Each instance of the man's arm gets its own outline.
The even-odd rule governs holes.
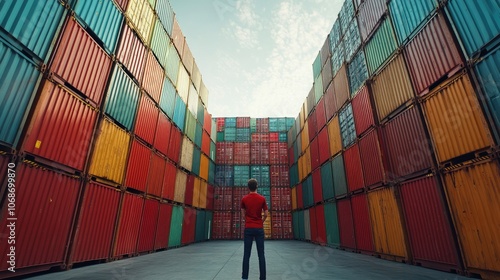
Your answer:
[[[246,211],[243,207],[241,210],[242,217],[245,218],[246,214]]]
[[[266,210],[268,209],[264,210],[264,214],[262,218],[263,222],[264,221],[267,219],[268,215],[268,210]]]

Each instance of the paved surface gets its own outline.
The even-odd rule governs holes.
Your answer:
[[[134,279],[141,280],[164,279],[178,280],[230,280],[241,279],[241,269],[243,253],[243,241],[210,241],[194,244],[180,248],[128,259],[102,264],[88,266],[67,271],[47,274],[30,278],[40,280],[86,279],[101,280],[130,280]],[[470,279],[457,275],[405,264],[378,259],[374,257],[337,250],[319,246],[309,243],[297,241],[266,241],[265,247],[267,266],[267,279],[273,280],[326,279],[421,279],[429,280],[434,279],[447,279],[451,280]],[[259,274],[257,254],[254,242],[250,264],[250,279],[258,279]]]

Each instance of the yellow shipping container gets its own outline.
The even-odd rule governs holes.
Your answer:
[[[497,272],[496,276],[498,277],[500,272],[500,243],[498,241],[500,230],[500,164],[496,159],[491,161],[483,162],[458,169],[444,174],[445,187],[450,209],[461,245],[467,269],[472,270],[477,269],[484,278],[488,278],[482,270],[487,270]]]
[[[185,199],[186,186],[187,182],[187,174],[181,170],[177,170],[177,172],[175,184],[174,197],[174,201],[181,203],[184,203]]]
[[[297,194],[296,187],[293,187],[291,190],[291,204],[292,210],[298,209],[297,208]]]
[[[151,37],[154,25],[155,19],[155,15],[153,10],[147,2],[146,0],[130,0],[125,14],[147,47],[150,45]]]
[[[298,168],[299,178],[299,182],[300,180],[301,182],[304,177],[304,163],[303,165],[304,160],[304,156],[302,156],[298,158]]]
[[[206,155],[202,154],[201,153],[200,164],[200,177],[208,181],[209,167],[209,159]]]
[[[299,114],[300,120],[300,129],[301,131],[304,127],[306,115],[305,111],[306,113],[305,107],[307,102],[304,102],[302,106],[301,105],[301,110]]]
[[[394,188],[383,188],[368,193],[369,208],[375,249],[375,251],[383,255],[399,257],[407,260],[408,256],[405,238],[399,209],[394,193]]]
[[[120,184],[122,184],[125,172],[129,149],[130,135],[109,120],[105,118],[101,123],[99,130],[92,157],[89,173],[98,177]]]
[[[180,160],[180,166],[184,168],[189,171],[191,171],[193,159],[193,155],[194,145],[188,138],[187,136],[184,136],[183,139],[181,151]]]
[[[305,155],[304,153],[305,160],[303,164],[304,164],[304,177],[306,177],[312,172],[311,157],[310,150],[309,146],[306,150]]]
[[[199,207],[200,196],[201,180],[195,176],[194,181],[193,197],[192,206],[195,207]]]
[[[267,219],[264,222],[264,226],[263,224],[265,236],[266,239],[270,239],[272,236],[272,232],[271,215],[271,211],[269,211]],[[264,214],[263,212],[262,215]]]
[[[199,207],[205,209],[206,209],[207,205],[207,203],[208,187],[207,182],[200,180],[200,194]]]
[[[446,81],[428,95],[429,97],[424,104],[425,119],[428,125],[439,162],[443,162],[467,153],[476,151],[493,145],[493,141],[481,108],[473,89],[468,75],[464,73],[460,73]]]
[[[301,134],[301,138],[302,152],[304,152],[309,145],[309,139],[308,124],[308,120],[306,120],[304,126],[304,127]]]
[[[399,53],[374,79],[372,85],[373,94],[378,115],[378,119],[382,120],[388,116],[399,107],[412,98],[414,95],[409,75],[404,62],[403,55]]]
[[[338,118],[337,114],[335,117],[331,119],[327,126],[328,133],[330,146],[331,156],[333,156],[340,152],[342,149],[342,143],[340,131],[340,127]]]

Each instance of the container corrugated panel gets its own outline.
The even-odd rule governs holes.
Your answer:
[[[15,269],[51,264],[62,264],[65,259],[66,248],[70,235],[72,223],[75,212],[80,190],[80,179],[66,176],[44,168],[36,168],[23,163],[18,165],[16,172],[16,190],[15,213],[16,237],[15,252],[16,258]],[[9,261],[10,246],[4,245],[1,250],[1,260],[0,271],[7,272]],[[12,221],[8,221],[8,207],[3,207],[1,225],[5,230]],[[4,234],[0,239],[3,244],[8,244],[8,235]]]
[[[365,82],[369,78],[368,70],[366,65],[365,56],[365,52],[361,49],[349,64],[348,67],[349,83],[349,87],[351,94],[355,94],[358,90]]]
[[[361,160],[365,183],[365,186],[369,187],[378,183],[386,181],[385,170],[382,157],[382,151],[379,142],[379,137],[377,129],[373,129],[364,136],[359,141],[359,148]]]
[[[391,0],[388,4],[391,18],[394,24],[395,30],[400,44],[403,44],[415,31],[421,24],[437,7],[437,0],[425,0],[415,1],[395,0]]]
[[[99,47],[88,33],[71,17],[69,17],[63,32],[59,40],[58,47],[54,55],[49,71],[62,79],[83,94],[99,105],[100,105],[111,68],[112,62],[110,57]]]
[[[354,225],[350,199],[343,199],[337,201],[338,220],[340,233],[340,247],[345,248],[356,249],[356,242],[354,229]]]
[[[182,64],[180,64],[178,77],[177,84],[176,83],[177,90],[180,96],[185,103],[188,103],[188,99],[190,84],[191,86],[189,75],[185,68]]]
[[[335,116],[328,124],[327,126],[329,143],[330,143],[330,148],[331,156],[335,155],[342,150],[342,142],[340,130],[340,126],[338,118],[338,116]]]
[[[356,53],[361,44],[361,39],[359,31],[358,24],[356,20],[352,20],[345,35],[343,39],[344,42],[345,54],[346,61],[351,61],[351,60]]]
[[[500,3],[497,1],[487,1],[481,2],[462,0],[451,0],[446,3],[446,10],[452,23],[455,27],[455,31],[460,38],[464,49],[469,58],[494,38],[497,38],[500,31],[500,24],[497,19],[500,8]]]
[[[200,194],[199,207],[204,209],[208,209],[209,208],[211,203],[210,201],[213,201],[213,194],[210,193],[208,183],[200,180]]]
[[[177,170],[177,173],[175,183],[175,192],[173,200],[180,203],[184,203],[185,197],[186,188],[187,180],[187,174],[181,170]]]
[[[323,97],[318,103],[316,107],[316,118],[318,131],[325,127],[327,121],[326,116],[325,104],[325,100]]]
[[[312,65],[313,73],[313,79],[316,79],[320,74],[322,66],[321,61],[321,54],[319,51]]]
[[[174,12],[168,0],[157,0],[156,4],[155,9],[160,20],[168,34],[171,35],[172,33],[172,29],[174,18]]]
[[[339,18],[337,18],[334,23],[331,30],[329,35],[330,43],[330,48],[331,48],[330,52],[333,54],[335,49],[336,49],[338,44],[339,44],[341,37],[340,22]]]
[[[114,0],[114,1],[122,11],[125,11],[127,7],[129,0]],[[78,0],[73,1],[75,2]]]
[[[129,131],[131,131],[135,120],[140,91],[138,85],[116,64],[109,84],[107,98],[105,108],[105,112]]]
[[[121,36],[119,49],[118,51],[117,58],[130,73],[134,76],[136,80],[140,82],[142,79],[145,65],[147,57],[147,50],[140,40],[137,36],[127,24],[124,24]]]
[[[341,108],[349,99],[350,93],[349,88],[350,90],[349,81],[347,75],[347,66],[348,65],[344,64],[333,79],[333,82],[337,108]]]
[[[173,119],[173,117],[175,106],[175,101],[177,93],[175,88],[167,77],[165,77],[162,90],[160,99],[159,106],[166,115],[171,119]]]
[[[498,188],[498,178],[500,178],[500,167],[497,160],[493,160],[453,171],[444,175],[445,187],[449,203],[450,211],[453,217],[465,260],[464,261],[467,269],[471,270],[476,269],[495,272],[500,272],[500,264],[497,260],[500,247],[498,242],[492,242],[496,237],[500,229],[499,215],[491,214],[500,212],[500,196]]]
[[[196,128],[194,140],[196,146],[197,145],[200,149],[202,146],[203,130],[201,125],[197,122],[196,124]]]
[[[417,94],[422,95],[428,93],[427,89],[437,81],[451,74],[450,72],[457,70],[464,66],[457,47],[453,41],[453,37],[445,22],[444,16],[439,13],[428,22],[428,23],[408,44],[405,49],[405,56],[407,60],[408,66]]]
[[[345,1],[344,1],[343,5],[339,13],[339,17],[340,23],[341,34],[344,35],[348,32],[348,28],[349,24],[354,17],[355,11],[354,7],[353,0],[347,0]]]
[[[313,101],[315,106],[323,94],[323,90],[322,77],[321,72],[320,75],[315,79],[314,84],[314,96]],[[311,109],[312,111],[312,106]]]
[[[159,213],[158,222],[155,238],[155,244],[154,248],[155,250],[167,248],[170,231],[170,227],[172,215],[173,205],[165,203],[160,203],[159,209]]]
[[[317,237],[316,242],[317,242],[322,245],[328,244],[327,243],[327,236],[326,229],[325,212],[324,207],[323,205],[319,205],[315,207],[316,222],[317,228]],[[284,216],[283,218],[283,230],[286,230]],[[283,215],[287,215],[284,212]]]
[[[193,141],[195,140],[196,128],[196,121],[193,115],[188,111],[186,114],[186,119],[184,128],[184,132],[187,137]]]
[[[425,128],[421,118],[417,107],[412,107],[399,115],[384,126],[382,130],[383,148],[389,159],[389,179],[394,179],[408,175],[418,171],[430,168],[434,165],[429,141],[426,136]]]
[[[498,48],[489,54],[491,55],[486,57],[475,65],[474,70],[479,81],[478,82],[485,96],[494,120],[497,124],[497,128],[500,129],[500,90],[497,85],[497,81],[500,81],[500,48]],[[500,139],[497,140],[500,142]]]
[[[201,91],[202,79],[202,77],[199,69],[197,63],[196,65],[196,61],[194,61],[193,69],[191,78],[195,87],[198,91]]]
[[[332,170],[331,163],[330,161],[324,164],[321,168],[321,182],[322,188],[323,200],[327,200],[333,198],[334,198],[335,194],[334,191]]]
[[[336,203],[332,202],[324,204],[324,213],[326,229],[327,244],[335,246],[339,246],[340,244],[340,237],[338,220]]]
[[[116,125],[107,119],[102,119],[100,128],[96,133],[97,137],[89,170],[89,173],[98,177],[106,179],[116,183],[121,184],[123,180],[128,154],[130,139],[130,135],[125,131],[121,129]]]
[[[184,202],[182,202],[186,205],[191,205],[192,207],[194,193],[195,177],[193,174],[188,174],[186,185],[186,189],[184,197]]]
[[[313,109],[315,104],[315,86],[313,82],[313,86],[309,92],[308,96],[307,96],[305,104],[307,108],[306,113],[307,116],[309,116],[309,115]]]
[[[356,139],[356,132],[355,127],[352,107],[350,103],[345,107],[345,108],[340,111],[339,110],[339,115],[340,129],[342,137],[342,145],[344,148],[348,146],[353,143]]]
[[[316,211],[316,207],[314,207],[312,208],[307,210],[305,210],[309,212],[310,230],[311,233],[310,240],[311,241],[315,243],[316,243],[318,238],[317,233],[317,228]]]
[[[196,147],[194,147],[193,153],[193,157],[191,171],[195,174],[199,176],[200,166],[201,151]]]
[[[73,242],[71,256],[67,263],[73,264],[86,261],[107,259],[110,253],[113,237],[114,227],[117,216],[121,193],[116,189],[110,188],[94,182],[87,182],[83,199],[80,208],[80,212],[76,228],[77,228]]]
[[[408,235],[409,242],[411,247],[414,260],[420,263],[424,266],[441,265],[441,269],[448,270],[459,270],[459,261],[452,231],[446,212],[446,208],[440,194],[440,189],[436,177],[425,177],[417,180],[402,184],[400,188],[403,209]]]
[[[83,171],[98,115],[97,110],[86,104],[79,98],[65,89],[47,80],[46,80],[41,93],[35,110],[32,117],[31,122],[27,130],[22,150],[68,166]]]
[[[203,82],[203,80],[200,85],[200,91],[199,89],[200,98],[205,106],[208,106],[208,97],[209,93],[208,90]]]
[[[182,55],[185,41],[185,38],[180,27],[176,17],[174,17],[173,25],[172,29],[172,33],[171,37],[177,51],[180,55]]]
[[[312,174],[312,183],[311,187],[313,195],[313,203],[315,204],[320,202],[323,201],[322,187],[321,174],[321,169],[317,168]]]
[[[323,68],[324,66],[329,59],[331,55],[330,48],[331,50],[330,43],[330,39],[328,34],[324,42],[322,47],[320,51],[321,59],[321,64]]]
[[[363,168],[362,167],[360,154],[358,144],[354,144],[349,148],[345,151],[343,155],[345,164],[345,172],[347,180],[348,186],[348,190],[351,192],[364,188]]]
[[[308,210],[303,211],[304,219],[304,239],[310,241],[311,241],[311,218],[310,209],[306,209]],[[314,209],[311,210],[314,211]]]
[[[321,164],[328,160],[331,156],[329,141],[328,136],[328,130],[326,127],[322,129],[318,135],[319,156],[319,158],[318,163]]]
[[[181,158],[180,159],[180,166],[184,167],[185,169],[191,171],[192,169],[194,144],[186,137],[183,138],[182,146],[182,150],[180,154]]]
[[[191,76],[194,64],[194,59],[191,51],[186,41],[184,44],[184,49],[182,54],[181,57],[183,63],[186,68],[186,69]]]
[[[297,188],[293,187],[291,190],[291,202],[292,210],[296,210],[297,208]]]
[[[197,116],[198,104],[199,99],[198,97],[198,93],[192,83],[190,83],[188,101],[188,108],[192,114],[196,117]]]
[[[159,112],[153,101],[147,95],[143,94],[142,95],[137,114],[135,127],[134,130],[135,135],[142,139],[148,143],[153,144],[154,139],[156,132],[156,127],[158,120]]]
[[[184,216],[184,211],[182,207],[180,206],[174,205],[173,208],[171,220],[170,231],[168,243],[168,247],[176,247],[181,245],[182,233],[182,227]]]
[[[373,79],[372,88],[377,113],[379,121],[380,121],[387,117],[399,107],[414,97],[414,95],[410,79],[404,60],[403,55],[399,54]]]
[[[363,193],[363,194],[356,195],[351,197],[352,212],[354,219],[354,227],[356,242],[357,249],[362,252],[373,252],[374,249],[369,210],[368,208],[367,195]]]
[[[201,100],[198,100],[198,104],[197,109],[196,118],[203,128],[204,122],[205,112],[205,108],[202,103]]]
[[[367,64],[370,75],[371,74],[375,73],[394,52],[397,48],[397,44],[393,30],[391,24],[390,18],[386,18],[371,38],[366,44],[365,49]]]
[[[169,78],[174,86],[178,85],[177,84],[178,77],[180,65],[180,58],[177,52],[173,43],[171,42],[169,45],[168,53],[167,58],[167,66],[165,70],[166,74]]]
[[[155,55],[163,69],[167,69],[167,59],[169,48],[170,39],[167,33],[158,19],[157,17],[156,20],[153,31],[151,39],[151,49]]]
[[[204,241],[207,239],[207,235],[205,233],[206,224],[205,226],[206,218],[206,211],[202,211],[198,210],[197,212],[196,219],[195,242]]]
[[[142,214],[142,218],[138,240],[137,249],[138,253],[151,251],[154,249],[155,241],[156,228],[158,223],[159,209],[159,201],[150,199],[145,199]]]
[[[341,196],[346,194],[348,190],[346,177],[345,172],[343,155],[339,153],[339,155],[335,157],[332,161],[333,183],[334,188],[335,192],[335,196]]]
[[[452,159],[461,155],[479,150],[486,147],[493,146],[493,140],[471,83],[467,74],[459,74],[443,83],[429,94],[430,98],[423,104],[426,119],[439,162],[443,162]]]
[[[151,7],[146,0],[130,0],[125,14],[132,24],[146,46],[149,46],[151,40],[151,36],[155,21],[155,16],[154,12]]]
[[[184,213],[182,227],[182,233],[181,242],[183,245],[193,243],[195,240],[196,215],[196,210],[191,208],[184,208]]]
[[[359,136],[371,127],[375,126],[374,116],[370,100],[369,90],[367,86],[363,86],[352,100],[352,107],[355,126],[357,135]]]
[[[51,48],[52,48],[57,38],[57,34],[62,24],[66,11],[63,5],[58,0],[42,1],[5,1],[0,9],[0,26],[36,55],[44,62],[46,63],[49,57]]]
[[[408,259],[408,253],[406,247],[406,242],[404,234],[402,222],[399,209],[395,196],[393,188],[382,188],[368,193],[367,197],[368,197],[371,221],[375,251],[381,254],[402,258],[406,260]]]
[[[156,59],[151,51],[148,54],[147,61],[145,67],[145,74],[142,83],[144,89],[155,101],[157,104],[160,100],[160,96],[162,91],[164,79],[164,72],[160,65]]]
[[[365,0],[359,8],[358,13],[357,19],[358,18],[359,25],[362,41],[365,41],[372,32],[381,18],[387,10],[386,1],[384,0]]]
[[[325,105],[325,109],[326,121],[330,120],[337,111],[336,101],[335,98],[334,87],[333,83],[330,83],[324,95]]]
[[[156,197],[161,197],[165,170],[166,162],[165,158],[158,154],[154,152],[151,155],[151,160],[149,166],[148,178],[147,183],[147,193]]]
[[[344,63],[345,62],[345,58],[344,41],[340,41],[340,42],[337,47],[334,48],[333,51],[331,59],[332,65],[332,75],[334,76],[336,75],[338,71]]]
[[[325,64],[321,73],[322,83],[322,92],[320,98],[327,89],[333,79],[332,71],[332,67],[331,63],[326,63],[328,64]]]
[[[84,27],[88,28],[94,32],[102,42],[104,48],[109,54],[114,54],[119,35],[123,18],[121,13],[111,0],[104,0],[102,1],[78,1],[74,10],[76,14],[84,23]]]
[[[169,151],[167,155],[168,158],[177,163],[178,163],[179,159],[180,149],[181,151],[182,136],[181,131],[177,129],[174,127],[172,127],[171,132],[169,146]]]
[[[33,64],[20,54],[16,52],[0,40],[0,68],[2,73],[7,73],[0,78],[0,86],[3,90],[0,93],[0,123],[9,125],[0,127],[0,141],[12,146],[17,146],[18,138],[23,126],[28,112],[31,106],[32,100],[35,95],[35,90],[40,80],[41,74]]]
[[[174,164],[171,162],[167,160],[166,162],[162,191],[162,198],[172,200],[174,199],[175,191],[175,186],[176,180],[177,170]]]
[[[151,156],[151,150],[146,146],[142,143],[134,139],[131,146],[128,162],[128,164],[125,182],[125,186],[142,192],[146,191],[147,178],[148,174],[149,164]]]
[[[177,127],[181,129],[184,129],[185,120],[186,112],[186,105],[179,95],[176,95],[175,107],[174,111],[173,120]]]
[[[202,154],[201,156],[200,165],[200,177],[208,181],[209,169],[209,158],[206,156]]]
[[[153,145],[155,149],[161,153],[166,156],[168,153],[168,145],[170,141],[170,137],[172,124],[168,118],[163,113],[159,113],[157,127]]]
[[[115,247],[113,251],[113,256],[120,256],[137,253],[137,243],[139,234],[142,212],[144,201],[142,197],[128,193],[125,193],[122,197],[122,201],[121,210],[118,227],[115,239]]]
[[[316,117],[315,110],[313,110],[307,120],[308,126],[309,142],[312,142],[315,137],[317,134]]]

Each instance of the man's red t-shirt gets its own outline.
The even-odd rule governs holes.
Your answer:
[[[268,210],[267,204],[265,199],[262,195],[255,193],[251,193],[245,196],[244,196],[241,202],[241,208],[246,210],[245,223],[245,228],[263,228],[262,213],[263,210]]]

